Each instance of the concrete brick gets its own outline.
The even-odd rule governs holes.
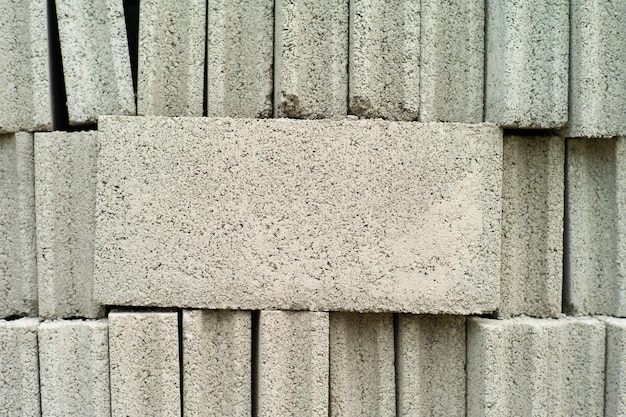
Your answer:
[[[605,404],[604,416],[609,417],[614,417],[626,415],[626,327],[626,319],[604,317],[602,319],[606,326],[606,365]]]
[[[485,116],[484,120],[505,126],[519,128],[559,128],[567,122],[568,114],[569,19],[569,0],[546,1],[538,0],[520,0],[508,1],[486,0],[486,30],[487,34]]]
[[[330,416],[396,416],[394,356],[394,331],[392,314],[364,314],[340,312],[331,312],[330,317]]]
[[[563,138],[548,136],[504,136],[504,148],[502,209],[502,249],[501,290],[499,315],[505,317],[524,315],[539,317],[554,317],[561,313],[562,303],[564,183],[565,146]]]
[[[276,0],[275,6],[274,111],[274,117],[305,118],[309,119],[339,117],[347,114],[348,80],[348,64],[349,0],[326,1],[320,0],[304,2],[293,0]]]
[[[464,316],[429,315],[418,316],[401,314],[397,316],[396,341],[396,374],[398,415],[405,416],[465,416],[466,390],[465,365],[466,361],[466,321]]]
[[[141,2],[139,16],[138,76],[137,89],[137,113],[141,115],[186,116],[202,116],[203,112],[206,41],[206,0],[185,0],[181,1],[153,0]]]
[[[583,139],[567,139],[567,212],[566,233],[568,245],[566,257],[567,263],[564,292],[567,310],[579,314],[604,314],[618,316],[626,316],[626,139],[622,138],[605,140]]]
[[[106,320],[87,321],[74,320],[70,321],[45,321],[38,328],[41,403],[42,416],[110,416],[109,360],[108,353],[108,325]]]
[[[574,0],[570,4],[571,40],[569,107],[569,124],[566,134],[570,137],[609,137],[626,135],[626,37],[623,32],[626,25],[626,1]]]
[[[366,117],[400,120],[417,120],[419,112],[420,62],[420,0],[402,0],[390,7],[387,3],[376,0],[350,0],[349,97],[350,114]]]
[[[261,311],[259,321],[258,356],[257,361],[258,416],[328,416],[329,358],[329,313],[318,312]]]
[[[0,135],[0,243],[0,303],[0,318],[15,315],[37,315],[37,275],[36,250],[34,169],[33,134],[21,133]]]
[[[517,318],[506,320],[494,320],[471,317],[468,321],[467,362],[467,416],[542,415],[572,416],[576,415],[603,416],[604,394],[605,331],[603,322],[591,318],[545,319]]]
[[[69,123],[73,125],[97,122],[97,116],[104,114],[114,114],[131,115],[135,114],[135,100],[132,81],[130,59],[122,1],[110,0],[94,2],[87,0],[72,1],[66,0],[57,0],[56,6],[66,92]]]
[[[452,122],[478,123],[483,120],[484,68],[484,0],[421,0],[421,12],[420,115],[419,119],[423,122],[445,121]]]
[[[47,4],[46,0],[26,0],[22,1],[0,0],[0,57],[0,104],[0,133],[24,130],[31,131],[52,129],[52,123],[48,59]]]
[[[39,378],[38,359],[37,330],[39,319],[35,318],[24,318],[14,321],[8,321],[0,320],[0,409],[3,415],[12,416],[40,416]]]
[[[376,121],[322,121],[101,117],[96,242],[96,298],[104,304],[174,306],[221,309],[290,309],[469,313],[494,310],[498,304],[500,259],[501,135],[499,128],[483,125],[427,124]]]
[[[103,313],[102,307],[93,300],[93,260],[95,225],[96,156],[98,151],[97,132],[53,132],[35,134],[35,181],[37,228],[37,251],[39,294],[39,315],[46,318],[97,317]]]
[[[109,343],[111,398],[112,416],[146,416],[157,415],[181,416],[178,323],[178,314],[174,312],[134,312],[114,311],[109,314]]]
[[[207,88],[206,97],[207,115],[211,117],[236,117],[263,118],[272,117],[274,25],[274,0],[265,0],[252,2],[245,0],[217,0],[208,3],[207,42]]]
[[[231,416],[251,415],[251,316],[250,312],[219,310],[185,310],[182,315],[183,377],[183,416],[206,416],[210,415]]]

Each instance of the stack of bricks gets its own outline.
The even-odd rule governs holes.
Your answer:
[[[170,1],[0,0],[0,307],[0,414],[20,416],[233,415],[389,416],[626,415],[626,193],[626,0],[600,1],[401,0],[392,6],[381,0]]]

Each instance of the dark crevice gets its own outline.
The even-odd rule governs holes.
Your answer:
[[[203,116],[208,116],[208,54],[208,29],[209,19],[208,21],[209,13],[209,5],[207,0],[205,3],[205,35],[204,62],[203,85]]]
[[[560,129],[549,129],[541,128],[543,129],[520,128],[514,128],[505,127],[503,130],[503,136],[512,136],[535,137],[548,137],[561,136]]]
[[[252,311],[251,314],[251,415],[254,417],[258,415],[258,390],[259,388],[258,383],[259,369],[259,347],[260,341],[259,337],[260,313],[259,311]]]
[[[109,312],[124,313],[140,313],[163,312],[168,312],[172,313],[178,311],[178,309],[169,307],[163,307],[141,306],[119,306],[110,305],[106,306],[107,316]]]
[[[137,90],[138,68],[138,46],[139,24],[139,0],[123,0],[123,4],[127,37],[130,60],[133,87],[135,99],[135,109],[137,105]]]
[[[65,85],[61,50],[55,0],[48,0],[47,5],[48,43],[48,51],[50,86],[51,110],[53,130],[69,130],[69,119],[67,105],[67,99]]]
[[[569,224],[568,189],[568,148],[567,143],[568,139],[564,139],[564,196],[563,229],[563,247],[562,270],[562,310],[561,308],[562,313],[568,314],[572,313],[572,309],[570,293],[570,264],[569,251],[570,245]]]
[[[396,415],[399,415],[401,410],[400,397],[400,392],[399,387],[401,386],[401,382],[399,376],[399,364],[398,362],[400,357],[399,346],[400,348],[399,334],[400,336],[399,327],[399,314],[395,313],[397,314],[393,314],[393,332],[394,354],[394,367],[395,389],[395,397]]]
[[[184,397],[184,368],[183,345],[183,313],[182,309],[177,310],[178,338],[178,343],[179,365],[179,390],[180,412],[180,417],[184,417],[184,405],[183,401]]]

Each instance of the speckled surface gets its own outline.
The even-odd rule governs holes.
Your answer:
[[[607,317],[600,317],[606,326],[606,365],[605,404],[604,417],[616,417],[626,414],[626,326],[626,319]]]

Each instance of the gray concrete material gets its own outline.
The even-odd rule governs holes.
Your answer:
[[[466,381],[465,374],[466,352],[466,320],[464,316],[430,315],[408,315],[402,314],[397,316],[396,339],[396,374],[398,415],[405,416],[464,416],[466,401]]]
[[[0,135],[0,243],[0,303],[0,318],[16,315],[27,315],[36,316],[38,312],[37,301],[37,280],[35,206],[33,135],[29,133],[20,133]]]
[[[626,415],[626,320],[617,318],[603,317],[602,319],[606,326],[606,363],[605,408],[604,412],[606,417],[614,417]]]
[[[45,321],[38,328],[41,407],[43,417],[66,416],[111,416],[109,378],[108,333],[108,324],[106,320],[73,320],[69,321]]]
[[[110,0],[93,2],[88,0],[57,0],[56,6],[68,111],[70,125],[96,123],[98,115],[107,114],[133,115],[136,113],[129,52],[122,1]]]
[[[103,308],[93,300],[93,259],[95,228],[96,157],[98,150],[97,132],[53,132],[35,134],[35,182],[37,229],[37,253],[39,296],[39,315],[46,318],[97,317],[103,315]]]
[[[329,121],[106,117],[100,119],[95,278],[96,299],[105,304],[191,307],[218,309],[289,309],[423,312],[464,314],[495,310],[499,300],[501,183],[501,131],[490,125],[424,124],[361,120],[353,121]]]
[[[604,140],[584,139],[567,139],[567,215],[566,232],[568,244],[567,258],[568,264],[564,291],[567,310],[579,315],[594,314],[603,314],[626,317],[626,215],[626,139],[622,138]]]
[[[257,415],[277,417],[286,416],[328,416],[329,380],[329,313],[316,312],[261,311],[259,319],[259,332],[257,352],[257,398],[258,404]]]
[[[178,317],[177,312],[135,312],[113,311],[108,315],[109,327],[109,342],[111,405],[112,416],[181,416]]]
[[[423,122],[434,122],[438,121],[476,123],[483,121],[484,72],[484,20],[485,0],[421,0],[420,114],[418,119]]]
[[[206,0],[183,0],[179,1],[161,0],[153,0],[140,2],[139,21],[138,70],[137,93],[137,115],[187,116],[203,116],[205,59],[206,47]]]
[[[546,319],[522,318],[495,320],[469,317],[467,332],[467,416],[541,415],[568,416],[576,415],[603,416],[604,390],[605,333],[603,322],[588,318]]]
[[[212,117],[234,117],[265,118],[272,117],[274,26],[274,0],[264,0],[251,2],[246,0],[216,0],[208,3],[207,42],[207,85],[206,98],[207,116]]]
[[[21,131],[50,130],[52,126],[48,56],[47,0],[26,0],[22,1],[0,0],[0,57],[0,104],[0,133]]]
[[[558,128],[568,121],[569,14],[569,0],[544,1],[540,0],[518,0],[508,1],[486,0],[486,73],[485,120],[504,126],[519,128]]]
[[[626,1],[572,0],[570,7],[571,31],[571,41],[569,104],[569,124],[565,134],[569,137],[609,137],[626,135],[626,37],[623,32],[626,25]]]
[[[417,120],[419,114],[420,80],[420,0],[403,0],[391,6],[385,2],[377,0],[358,0],[350,2],[349,83],[349,113],[363,117],[398,120]]]
[[[37,328],[39,324],[39,318],[22,318],[18,320],[10,321],[0,320],[0,410],[4,416],[40,416],[39,376],[38,359]]]
[[[184,310],[182,315],[183,377],[183,416],[238,416],[251,415],[251,339],[251,313],[243,311],[213,310]]]
[[[562,312],[564,183],[565,147],[563,138],[551,136],[504,136],[502,214],[502,257],[500,305],[497,312],[503,317],[522,315],[541,317],[556,317]]]
[[[394,327],[392,314],[365,314],[341,312],[330,312],[330,416],[396,416],[394,353]]]
[[[340,117],[346,115],[348,107],[348,96],[349,0],[338,0],[330,2],[319,0],[304,2],[293,0],[275,0],[275,23],[274,88],[274,117],[282,117],[311,119]]]

